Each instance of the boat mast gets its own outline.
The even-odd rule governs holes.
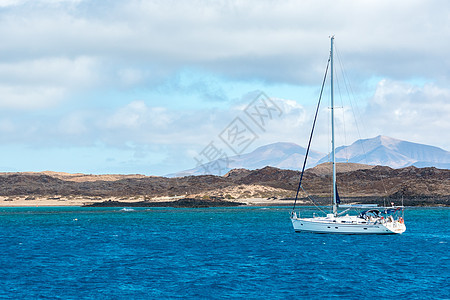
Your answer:
[[[334,72],[333,69],[333,52],[334,36],[331,36],[331,43],[330,58],[331,56],[330,66],[331,78],[330,76],[331,82],[331,116],[332,138],[332,158],[333,180],[333,213],[336,217],[337,213],[337,209],[336,188],[336,174],[335,153],[335,144],[334,123],[334,100],[333,79]]]

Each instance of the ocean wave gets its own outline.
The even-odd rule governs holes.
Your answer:
[[[135,211],[135,209],[129,208],[123,208],[119,211],[127,211],[127,212],[131,211]]]

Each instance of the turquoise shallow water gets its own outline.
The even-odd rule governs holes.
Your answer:
[[[335,298],[350,299],[369,298],[450,299],[449,208],[408,208],[405,213],[407,230],[403,235],[381,236],[352,236],[294,233],[289,218],[289,208],[276,207],[266,208],[247,208],[175,209],[136,209],[132,211],[123,211],[119,208],[0,208],[0,298],[56,298],[69,299],[92,298],[120,299],[191,298],[262,298],[269,299],[300,298]]]

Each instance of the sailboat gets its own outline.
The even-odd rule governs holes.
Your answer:
[[[333,58],[334,36],[331,36],[331,42],[330,53],[324,77],[310,137],[295,199],[293,208],[290,217],[295,232],[329,233],[338,234],[402,234],[406,229],[404,221],[404,206],[396,206],[392,203],[390,207],[379,207],[375,204],[341,205],[336,184],[335,140],[334,119],[333,65]],[[331,115],[331,145],[332,175],[332,190],[333,197],[331,211],[324,216],[302,217],[300,211],[296,212],[296,205],[300,189],[304,190],[302,184],[303,176],[316,122],[323,90],[326,80],[328,69],[330,65]],[[357,210],[360,212],[355,215],[350,215],[349,211]]]

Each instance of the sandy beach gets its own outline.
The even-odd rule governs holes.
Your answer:
[[[0,196],[0,207],[30,207],[61,206],[79,206],[111,200],[112,201],[135,202],[145,201],[144,197],[132,197],[128,198],[120,197],[104,197],[106,198],[98,197],[65,197],[61,196],[45,197],[36,197],[32,196],[24,197],[8,197]],[[243,199],[234,199],[229,201],[244,203],[249,206],[278,206],[276,205],[284,206],[293,204],[293,200],[284,200],[269,198],[247,198]],[[158,197],[148,200],[152,202],[158,202],[175,201],[184,197]]]

